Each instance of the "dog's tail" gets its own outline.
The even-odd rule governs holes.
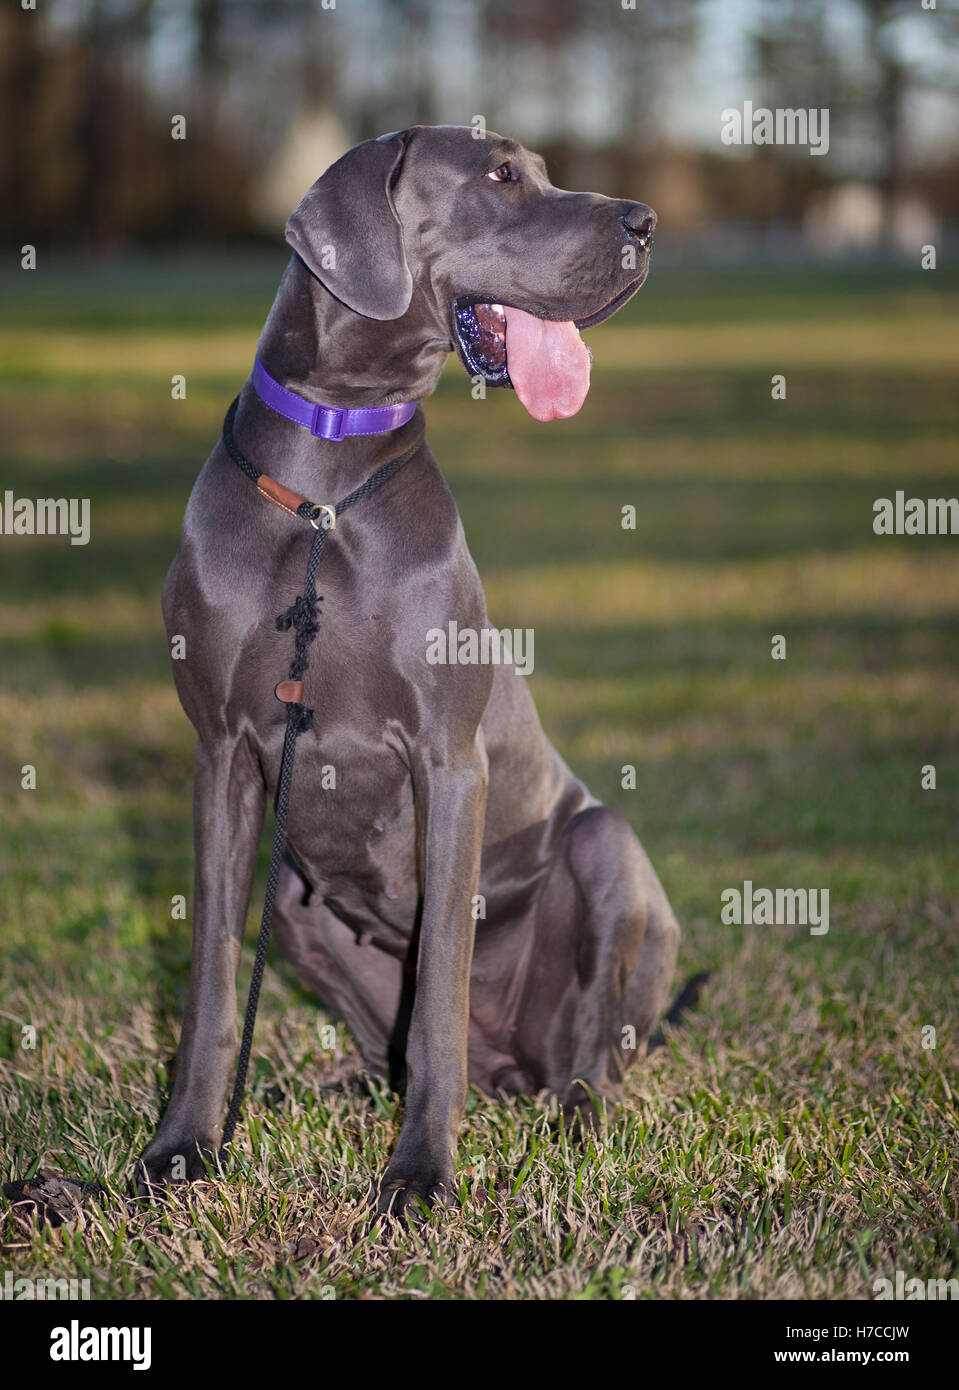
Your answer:
[[[663,1023],[675,1025],[681,1021],[683,1015],[695,1008],[699,998],[700,990],[711,977],[712,971],[702,971],[691,977],[683,987],[663,1019]],[[661,1027],[648,1039],[647,1052],[665,1045],[665,1036]]]

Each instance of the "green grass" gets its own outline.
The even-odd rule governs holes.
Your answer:
[[[534,691],[547,732],[594,791],[626,814],[642,837],[684,927],[678,982],[703,968],[714,972],[698,1008],[628,1079],[628,1104],[585,1149],[556,1134],[548,1097],[496,1103],[472,1094],[459,1148],[460,1205],[403,1234],[370,1230],[365,1195],[397,1136],[402,1100],[379,1086],[334,1088],[358,1064],[352,1040],[340,1028],[335,1052],[323,1046],[325,1016],[274,959],[261,1004],[250,1097],[226,1180],[198,1186],[160,1209],[124,1204],[133,1161],[152,1133],[167,1092],[189,965],[190,923],[170,919],[171,897],[191,893],[191,730],[173,694],[158,599],[189,489],[250,360],[283,260],[146,266],[96,274],[69,265],[0,283],[8,310],[0,337],[1,485],[18,496],[77,495],[92,499],[92,544],[0,537],[0,934],[0,1147],[5,1182],[45,1166],[107,1185],[117,1202],[57,1231],[0,1211],[1,1265],[20,1277],[89,1278],[94,1298],[871,1298],[875,1278],[955,1276],[959,1243],[956,1180],[957,793],[959,538],[875,538],[871,502],[900,488],[920,496],[957,495],[957,276],[900,270],[655,272],[649,284],[618,320],[589,336],[596,358],[591,396],[575,421],[536,426],[507,392],[476,405],[455,365],[429,407],[430,441],[454,488],[496,623],[536,629]],[[749,877],[757,885],[829,888],[830,931],[721,925],[720,893]],[[187,401],[170,400],[169,377],[187,373]],[[786,373],[787,401],[771,402],[769,378]],[[774,633],[787,636],[787,661],[769,658]],[[23,765],[37,766],[37,790],[20,790]],[[936,765],[938,789],[922,791],[921,767]],[[637,767],[637,790],[622,789],[623,765]],[[625,504],[637,507],[636,530],[619,525]],[[37,1028],[36,1048],[23,1048],[22,1025]]]

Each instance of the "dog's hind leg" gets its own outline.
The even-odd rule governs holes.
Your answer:
[[[358,938],[319,897],[310,894],[307,885],[288,858],[281,869],[274,919],[274,934],[278,947],[294,967],[302,983],[319,997],[322,1003],[347,1024],[358,1045],[367,1068],[380,1076],[395,1074],[401,1065],[408,1017],[403,962],[371,944],[361,944]]]
[[[518,1057],[538,1082],[562,1096],[567,1113],[575,1112],[588,1101],[587,1088],[603,1099],[619,1100],[626,1066],[645,1053],[648,1037],[666,1006],[678,949],[679,929],[659,880],[626,820],[607,807],[595,806],[580,812],[568,825],[537,907],[536,935],[518,1020]]]

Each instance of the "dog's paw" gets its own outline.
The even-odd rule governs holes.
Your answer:
[[[371,1198],[377,1216],[389,1216],[401,1222],[426,1217],[435,1204],[451,1206],[455,1203],[453,1174],[416,1174],[395,1170],[389,1165],[380,1182],[372,1187]]]
[[[211,1141],[194,1137],[179,1143],[153,1140],[136,1163],[136,1192],[139,1197],[146,1198],[160,1195],[165,1188],[175,1183],[190,1182],[202,1179],[207,1175],[204,1161],[216,1164],[217,1146]]]

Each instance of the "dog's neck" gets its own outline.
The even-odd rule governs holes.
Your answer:
[[[295,254],[286,270],[257,347],[258,355],[274,379],[312,402],[347,408],[421,400],[433,392],[452,344],[447,327],[445,333],[423,291],[415,289],[411,307],[403,319],[384,324],[355,313],[333,297]]]

